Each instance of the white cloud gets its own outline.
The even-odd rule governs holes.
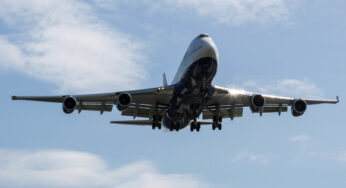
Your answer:
[[[168,0],[160,1],[144,0],[149,3],[156,9],[162,11],[178,10],[188,12],[192,12],[200,16],[211,18],[218,22],[223,23],[239,25],[239,24],[256,23],[264,24],[274,22],[283,22],[290,23],[290,20],[293,15],[294,10],[301,6],[302,3],[301,0],[236,0],[188,0],[190,1],[182,0]]]
[[[307,142],[311,140],[310,136],[305,134],[302,134],[300,135],[295,136],[291,137],[290,136],[290,140],[293,142],[299,142],[303,143]]]
[[[12,32],[6,35],[0,35],[0,50],[1,56],[0,63],[0,67],[15,70],[44,81],[55,84],[61,92],[71,91],[76,92],[91,92],[110,91],[122,89],[128,89],[138,87],[141,81],[147,77],[147,72],[145,66],[146,59],[145,52],[145,45],[137,41],[130,35],[120,32],[113,26],[107,24],[97,12],[93,6],[97,7],[94,3],[100,0],[92,1],[88,3],[84,1],[74,0],[49,0],[45,1],[37,0],[4,0],[0,2],[0,18]],[[109,6],[106,1],[101,0],[98,7]]]
[[[158,172],[152,163],[144,161],[131,164],[115,169],[110,168],[106,162],[100,157],[93,154],[82,152],[58,150],[45,150],[33,152],[10,150],[0,150],[0,186],[11,187],[98,187],[109,188],[114,187],[121,188],[142,187],[146,188],[167,187],[208,187],[208,185],[190,174],[166,174]]]
[[[345,162],[346,164],[346,151],[342,152],[340,152],[337,157],[337,160],[341,162]]]
[[[235,85],[231,85],[228,87],[239,89],[252,91],[250,92],[257,92],[267,94],[272,94],[291,97],[314,98],[320,98],[324,96],[323,91],[318,86],[306,79],[299,80],[297,79],[282,79],[284,80],[272,81],[268,82],[259,80],[252,80],[246,81],[240,84]]]
[[[239,152],[232,158],[232,162],[249,162],[254,163],[267,164],[269,161],[269,157],[262,154],[255,154],[246,150],[244,150]]]

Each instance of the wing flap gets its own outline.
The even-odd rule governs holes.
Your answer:
[[[243,108],[241,107],[237,107],[235,108],[234,109],[234,113],[232,109],[233,108],[225,109],[221,109],[220,111],[220,115],[225,118],[243,117],[242,116],[243,112]],[[214,113],[215,115],[216,111],[207,109],[209,110],[207,110],[203,111],[202,119],[213,119]]]
[[[162,117],[164,116],[166,111],[166,107],[164,106],[159,106],[155,108],[154,109],[153,105],[135,105],[127,108],[126,110],[122,111],[121,115],[126,116],[136,117],[151,118],[154,113],[162,116]],[[156,109],[157,111],[153,110]]]
[[[271,107],[264,107],[262,112],[264,113],[268,113],[281,112],[287,112],[288,108],[287,106],[282,106],[280,111],[280,107],[278,106],[273,106]]]
[[[79,105],[76,107],[76,111],[77,109],[80,113],[82,110],[91,111],[98,111],[102,112],[106,111],[107,112],[111,112],[113,107],[113,105]]]

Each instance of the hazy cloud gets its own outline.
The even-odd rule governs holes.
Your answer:
[[[326,152],[312,152],[308,155],[305,157],[308,157],[316,159],[316,158],[319,159],[331,161],[335,161],[343,163],[346,163],[346,151],[328,151]]]
[[[300,135],[295,136],[291,137],[290,136],[290,141],[295,142],[299,142],[303,143],[307,142],[311,140],[310,136],[306,134],[302,134]]]
[[[253,92],[257,92],[267,94],[272,94],[290,97],[294,97],[319,98],[323,97],[324,95],[323,91],[316,85],[307,79],[297,80],[299,79],[283,79],[281,80],[275,81],[271,81],[253,80],[245,81],[239,84],[231,85],[229,85],[229,87],[243,90],[247,90]]]
[[[207,187],[207,184],[193,176],[188,174],[165,174],[158,171],[152,163],[144,161],[129,164],[119,168],[113,169],[99,156],[89,153],[72,151],[56,150],[46,150],[33,152],[10,150],[0,150],[0,186],[3,187],[89,187],[99,187],[110,188],[114,187],[121,188],[130,188],[134,187],[153,188],[170,187],[174,188],[179,187]]]
[[[254,163],[267,164],[269,161],[269,157],[262,154],[256,154],[246,150],[244,150],[239,152],[232,158],[232,162],[249,162]]]
[[[60,91],[64,92],[68,91],[79,92],[95,92],[134,88],[139,86],[141,80],[146,79],[147,73],[145,66],[146,59],[145,52],[145,45],[139,42],[131,36],[121,32],[106,22],[99,14],[100,10],[96,13],[95,7],[112,7],[104,0],[87,1],[71,0],[49,0],[45,1],[37,0],[2,0],[0,3],[0,18],[11,32],[7,34],[0,35],[0,51],[1,55],[0,64],[0,68],[15,70],[44,81],[55,84]]]
[[[297,0],[188,0],[190,1],[182,0],[165,0],[161,1],[145,0],[145,1],[150,3],[156,10],[163,11],[167,11],[176,10],[188,13],[193,13],[206,18],[211,18],[221,23],[232,24],[238,25],[250,23],[256,23],[263,24],[275,22],[283,22],[287,23],[291,22],[291,17],[293,16],[295,9],[301,6],[302,3],[301,0],[295,1]]]

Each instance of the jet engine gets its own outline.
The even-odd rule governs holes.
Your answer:
[[[75,98],[71,97],[68,97],[64,99],[63,104],[63,111],[67,114],[68,114],[72,113],[75,109],[77,105],[77,102]]]
[[[117,108],[119,111],[123,111],[127,109],[130,104],[132,100],[132,98],[130,94],[126,93],[121,93],[118,97],[116,103]]]
[[[250,108],[252,112],[258,112],[262,111],[266,102],[264,97],[262,95],[256,94],[252,96],[251,101]]]
[[[300,99],[296,99],[293,103],[291,110],[292,111],[292,115],[296,117],[299,116],[303,115],[307,108],[307,104],[304,100]]]

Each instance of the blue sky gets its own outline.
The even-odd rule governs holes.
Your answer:
[[[345,119],[346,73],[346,2],[339,0],[262,0],[243,1],[237,0],[194,0],[188,1],[168,0],[114,1],[104,0],[74,1],[2,0],[0,4],[0,104],[2,108],[0,117],[0,187],[139,187],[269,187],[346,187],[346,132]],[[302,117],[294,118],[289,112],[281,115],[267,113],[260,118],[258,114],[251,114],[249,109],[245,109],[243,117],[231,121],[225,118],[222,131],[212,131],[210,127],[203,127],[200,133],[191,133],[188,129],[177,132],[154,131],[147,127],[132,127],[109,125],[110,120],[124,119],[117,110],[100,116],[98,112],[84,112],[65,115],[58,104],[10,101],[8,90],[17,95],[46,95],[113,91],[160,86],[163,71],[167,74],[168,81],[172,80],[189,42],[202,31],[209,33],[218,47],[220,56],[219,68],[214,84],[273,94],[297,97],[327,98],[334,99],[337,94],[342,99],[338,105],[311,106]]]

